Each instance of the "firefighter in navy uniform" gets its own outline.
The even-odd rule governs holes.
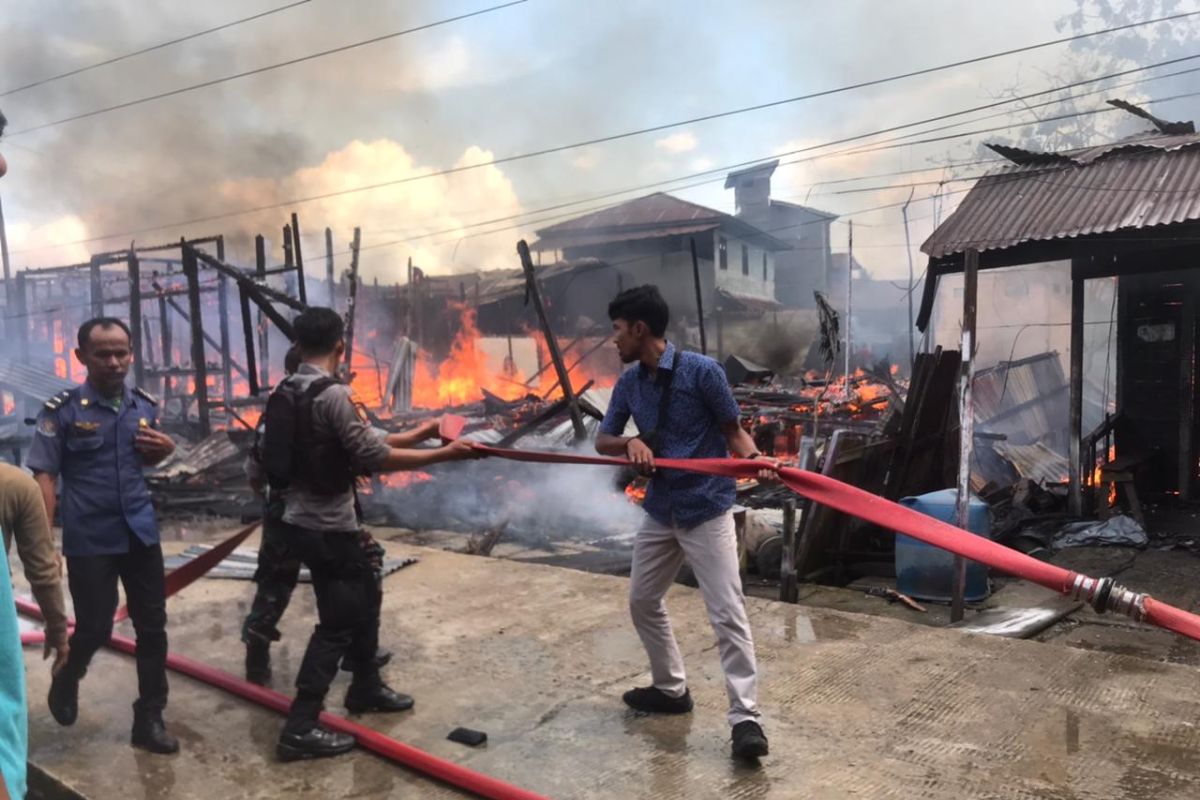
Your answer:
[[[168,697],[166,669],[167,648],[164,568],[157,521],[142,468],[160,463],[174,451],[174,442],[159,430],[156,400],[142,390],[124,385],[132,358],[129,327],[121,320],[101,317],[87,321],[79,328],[76,356],[87,369],[87,382],[49,400],[40,414],[27,463],[40,486],[50,519],[54,519],[56,478],[62,481],[61,510],[64,552],[76,620],[66,663],[53,679],[47,703],[53,716],[63,726],[73,725],[78,713],[78,683],[84,676],[93,655],[111,636],[118,599],[118,581],[123,585],[137,640],[136,660],[139,696],[135,703],[131,744],[152,752],[166,754],[178,751],[178,741],[166,731],[162,716]]]
[[[284,761],[332,756],[351,750],[355,738],[323,728],[317,723],[324,699],[344,656],[354,665],[352,681],[343,701],[351,713],[405,711],[413,707],[413,698],[395,692],[384,683],[376,657],[382,594],[380,576],[382,548],[361,529],[354,488],[356,479],[364,473],[426,468],[431,464],[477,457],[478,453],[466,442],[456,442],[433,449],[393,448],[358,415],[348,387],[332,378],[345,354],[344,322],[332,308],[312,307],[299,314],[292,327],[303,359],[296,373],[279,384],[268,401],[262,463],[272,490],[285,489],[283,523],[291,551],[310,569],[319,616],[296,679],[297,692],[277,746],[277,756]]]

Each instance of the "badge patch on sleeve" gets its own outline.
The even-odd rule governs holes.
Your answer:
[[[49,416],[45,416],[38,422],[37,429],[38,433],[49,437],[53,437],[57,436],[58,430],[58,426],[56,420]]]

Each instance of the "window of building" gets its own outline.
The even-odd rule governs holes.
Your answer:
[[[741,258],[742,274],[747,276],[750,274],[749,265],[750,261],[749,248],[746,244],[741,245]]]
[[[718,236],[718,253],[719,269],[724,270],[728,270],[728,246],[727,239],[723,236]]]
[[[767,253],[764,251],[762,255],[762,276],[764,281],[769,280],[769,276],[768,259]]]

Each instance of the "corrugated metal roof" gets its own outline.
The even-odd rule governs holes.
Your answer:
[[[0,357],[0,387],[34,400],[47,400],[62,391],[74,388],[76,384],[56,375],[51,365],[34,366],[22,364],[8,358]]]
[[[757,241],[770,250],[789,249],[788,245],[760,229],[726,213],[677,198],[665,193],[658,192],[615,205],[546,227],[537,231],[540,240],[536,246],[546,249],[622,241],[637,238],[658,237],[675,234],[663,233],[664,229],[677,229],[688,228],[694,231],[725,225],[738,235]]]
[[[569,247],[591,246],[616,242],[657,238],[706,232],[719,227],[719,222],[707,222],[701,224],[660,227],[638,230],[620,229],[607,232],[581,233],[569,233]],[[563,240],[559,238],[543,239],[537,241],[533,247],[538,250],[553,250],[563,246]]]
[[[972,248],[981,252],[1002,249],[1024,243],[1148,228],[1200,219],[1200,134],[1161,136],[1143,136],[1070,153],[1068,162],[1003,168],[980,179],[949,218],[923,243],[921,250],[936,259]]]
[[[781,309],[782,305],[772,298],[758,296],[732,292],[725,289],[718,289],[717,293],[719,297],[728,302],[733,303],[748,311],[769,311]]]

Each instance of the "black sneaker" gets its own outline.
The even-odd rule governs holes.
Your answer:
[[[624,693],[623,699],[626,704],[635,710],[649,713],[682,714],[692,712],[694,705],[689,691],[685,689],[685,693],[677,698],[670,696],[652,686],[643,688],[635,688]]]
[[[760,758],[769,754],[768,740],[759,724],[751,720],[746,720],[734,726],[732,732],[732,753],[733,757],[752,762],[756,762]]]
[[[344,702],[345,708],[352,713],[379,712],[398,712],[410,710],[414,707],[416,701],[410,696],[397,692],[381,683],[378,687],[362,689],[352,685],[348,690]]]
[[[70,726],[74,724],[77,718],[78,710],[78,679],[68,675],[65,669],[59,672],[52,680],[48,696],[48,705],[54,719],[62,726]]]
[[[179,741],[166,730],[161,714],[157,712],[136,712],[131,735],[131,744],[135,747],[154,753],[166,755],[173,754],[179,751]]]
[[[345,753],[354,748],[355,740],[353,736],[329,730],[319,725],[302,734],[290,733],[285,730],[280,736],[276,750],[277,758],[284,762],[331,757]]]

